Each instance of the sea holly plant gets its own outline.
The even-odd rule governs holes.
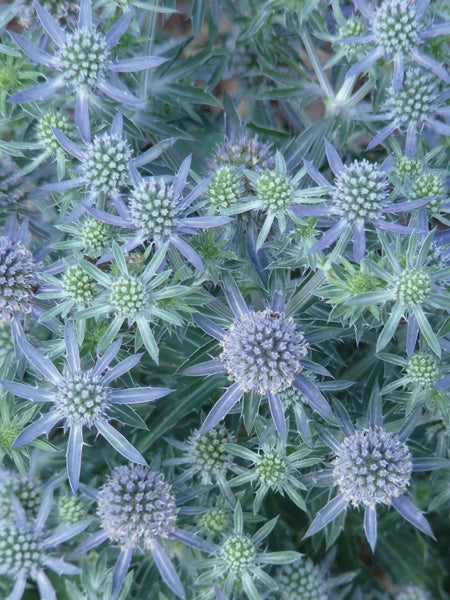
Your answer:
[[[17,396],[44,405],[52,404],[52,408],[22,430],[13,443],[13,447],[19,447],[27,444],[43,434],[48,435],[61,421],[68,438],[66,457],[67,461],[67,473],[71,487],[74,492],[78,489],[81,469],[83,442],[83,428],[94,429],[106,439],[115,450],[130,460],[145,465],[147,461],[143,457],[124,436],[111,425],[110,420],[114,418],[114,405],[129,405],[157,400],[172,392],[166,388],[141,387],[123,390],[112,388],[110,384],[137,365],[142,355],[132,355],[110,367],[120,348],[121,343],[120,339],[111,345],[91,369],[82,369],[80,357],[80,348],[73,323],[68,320],[65,329],[65,368],[61,374],[52,361],[42,354],[26,340],[22,331],[18,336],[20,348],[32,368],[44,378],[51,383],[51,387],[35,387],[18,382],[2,380],[1,385]]]
[[[128,183],[131,176],[131,169],[143,166],[154,159],[172,142],[164,141],[136,157],[132,158],[132,150],[128,142],[123,136],[123,114],[119,111],[111,123],[110,132],[96,135],[91,139],[90,125],[87,121],[83,137],[85,148],[80,147],[68,138],[64,132],[57,128],[53,128],[53,133],[63,149],[79,161],[78,176],[61,182],[57,182],[44,185],[44,189],[59,192],[63,192],[82,186],[86,191],[87,195],[80,204],[70,214],[66,220],[73,220],[79,216],[98,199],[100,195],[104,195],[111,200],[121,215],[125,210],[121,196],[121,189]]]
[[[158,362],[159,351],[157,341],[149,325],[149,321],[161,320],[169,325],[180,326],[183,322],[182,317],[174,310],[167,310],[158,304],[164,300],[183,296],[191,291],[188,287],[176,284],[172,285],[167,283],[171,274],[171,270],[158,271],[163,264],[166,251],[166,244],[162,245],[145,267],[142,272],[137,275],[131,272],[123,254],[117,243],[113,243],[113,253],[118,274],[109,273],[84,260],[80,262],[85,272],[104,289],[95,305],[80,310],[74,315],[74,319],[84,319],[92,317],[107,316],[112,312],[113,316],[99,344],[99,349],[106,349],[116,337],[125,320],[130,326],[135,323],[139,334],[135,343],[136,350],[144,345],[147,351],[154,361]]]
[[[113,577],[112,600],[118,597],[122,588],[134,552],[150,552],[162,579],[177,597],[187,599],[182,583],[172,563],[163,546],[166,539],[182,542],[195,549],[212,552],[216,549],[212,544],[189,532],[178,528],[176,524],[179,510],[172,487],[166,480],[162,472],[139,465],[123,465],[115,468],[99,491],[92,493],[98,504],[97,512],[101,522],[101,529],[86,540],[75,550],[74,555],[79,555],[98,546],[109,539],[120,546],[121,550],[114,569]]]
[[[404,257],[395,252],[391,239],[380,234],[380,241],[388,264],[384,267],[371,261],[367,263],[383,284],[383,289],[357,294],[345,302],[349,305],[359,307],[383,303],[392,303],[389,315],[377,340],[376,350],[380,351],[385,348],[394,335],[401,320],[406,318],[408,325],[406,347],[409,355],[413,352],[420,332],[430,349],[440,358],[441,349],[437,336],[427,316],[428,309],[432,308],[443,311],[448,311],[448,282],[450,274],[449,268],[445,264],[431,267],[428,262],[434,234],[433,231],[420,241],[415,233],[410,236]],[[397,239],[397,249],[402,247]]]
[[[312,481],[317,481],[318,485],[337,487],[337,493],[316,515],[304,537],[310,537],[323,529],[350,506],[364,508],[364,533],[374,553],[377,540],[377,504],[392,506],[403,518],[428,536],[434,537],[431,527],[421,512],[406,496],[413,472],[437,469],[448,466],[448,460],[430,457],[413,458],[406,442],[416,425],[419,414],[417,410],[412,413],[399,430],[393,433],[384,426],[379,399],[376,392],[372,395],[366,427],[355,428],[345,408],[340,406],[341,428],[344,437],[341,441],[330,431],[319,426],[318,432],[323,441],[335,453],[331,468],[322,470],[316,480],[311,476]]]
[[[184,239],[184,235],[195,234],[197,229],[205,229],[222,226],[232,220],[223,216],[190,216],[190,213],[195,211],[195,201],[201,196],[209,182],[204,179],[183,198],[182,194],[187,182],[192,156],[188,156],[182,163],[178,172],[170,183],[161,178],[151,177],[142,178],[136,168],[131,167],[133,185],[130,191],[128,207],[118,199],[116,205],[120,216],[90,208],[89,213],[106,224],[131,230],[133,235],[121,245],[122,251],[129,252],[144,243],[150,243],[157,249],[164,245],[168,249],[171,244],[191,265],[203,271],[203,262],[197,251]],[[102,257],[102,262],[112,258],[112,254],[107,254]]]
[[[205,571],[198,579],[198,585],[211,584],[219,580],[223,592],[227,597],[231,597],[235,587],[241,588],[248,600],[257,600],[261,598],[260,586],[270,590],[275,590],[279,587],[276,582],[264,569],[265,565],[276,565],[292,563],[300,557],[298,552],[290,551],[268,552],[260,551],[259,546],[275,527],[277,518],[270,520],[263,525],[252,535],[248,535],[244,529],[244,517],[241,505],[237,502],[234,513],[234,525],[233,532],[225,536],[215,557],[199,562],[198,567]],[[214,598],[211,594],[200,598]]]
[[[368,23],[369,32],[362,35],[351,36],[340,40],[345,43],[367,44],[374,47],[347,71],[347,77],[353,77],[361,73],[382,58],[393,63],[393,86],[397,91],[402,86],[405,66],[408,62],[412,61],[429,70],[446,82],[450,84],[450,78],[444,66],[434,59],[421,51],[421,47],[427,39],[447,34],[449,30],[448,23],[428,23],[429,0],[421,0],[413,4],[405,0],[383,0],[377,8],[373,7],[365,0],[354,0],[355,5],[359,10]]]
[[[89,97],[96,94],[98,90],[114,101],[139,106],[145,104],[145,100],[134,97],[122,82],[117,81],[114,73],[139,71],[161,65],[166,59],[154,56],[138,57],[119,60],[112,59],[111,52],[130,25],[133,14],[130,12],[115,22],[105,36],[93,25],[92,9],[90,0],[81,0],[76,29],[62,28],[49,11],[36,2],[35,7],[43,28],[56,48],[52,55],[24,36],[11,32],[10,34],[19,47],[36,63],[57,72],[56,77],[15,94],[9,98],[10,102],[23,103],[47,100],[60,90],[64,88],[76,93],[75,108],[75,123],[84,139],[89,140]]]
[[[356,262],[360,262],[366,253],[366,224],[370,223],[375,228],[391,232],[409,234],[412,229],[386,219],[387,215],[408,211],[426,204],[428,197],[414,201],[395,203],[389,202],[388,164],[376,165],[366,160],[356,160],[345,167],[336,149],[330,142],[326,141],[325,144],[328,161],[335,176],[334,186],[330,185],[323,175],[308,160],[304,161],[308,173],[319,186],[328,187],[332,203],[325,205],[302,205],[293,208],[294,212],[301,217],[332,217],[331,226],[309,249],[309,253],[314,253],[327,248],[340,238],[345,241],[351,238],[353,242],[353,255]]]
[[[207,416],[202,426],[202,431],[206,432],[217,425],[233,408],[241,399],[245,393],[251,392],[267,398],[274,425],[283,440],[287,439],[287,429],[284,410],[279,393],[293,386],[303,392],[312,408],[327,420],[333,420],[333,413],[327,401],[315,384],[302,373],[304,368],[329,376],[329,371],[306,358],[309,350],[309,345],[303,333],[298,330],[293,319],[285,314],[284,298],[281,292],[275,295],[270,306],[262,310],[252,310],[246,303],[236,283],[230,276],[224,278],[225,296],[234,317],[226,331],[210,319],[201,315],[195,317],[197,325],[219,342],[222,351],[218,358],[188,368],[185,372],[189,376],[226,373],[233,383],[216,403]]]
[[[60,577],[64,575],[72,576],[81,572],[76,565],[66,562],[62,555],[55,554],[55,549],[65,542],[72,539],[86,529],[90,525],[90,520],[85,520],[50,531],[47,524],[52,509],[53,499],[53,489],[49,488],[43,498],[35,518],[29,518],[18,499],[12,494],[12,501],[14,509],[14,517],[9,520],[0,520],[0,574],[8,579],[12,579],[13,588],[8,596],[8,600],[21,600],[24,594],[28,578],[36,582],[41,600],[57,600],[56,592],[45,571],[54,571]]]
[[[109,0],[11,0],[0,11],[0,172],[0,596],[6,600],[295,600],[448,600],[450,581],[445,569],[448,551],[450,412],[449,230],[447,180],[449,12],[444,0],[275,0],[238,2]]]

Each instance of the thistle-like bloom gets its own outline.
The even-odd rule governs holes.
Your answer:
[[[383,266],[368,259],[366,263],[379,280],[376,290],[356,294],[345,303],[353,307],[369,307],[373,305],[391,303],[387,320],[377,340],[376,352],[380,351],[387,345],[394,335],[400,322],[404,318],[408,323],[406,346],[408,356],[412,356],[420,332],[427,344],[437,356],[441,357],[441,346],[426,315],[427,308],[439,309],[445,312],[448,311],[448,300],[447,296],[449,271],[446,265],[430,265],[429,261],[434,234],[433,231],[419,243],[417,234],[410,235],[406,251],[406,264],[403,264],[402,245],[396,239],[397,253],[393,252],[393,246],[388,238],[383,235],[379,236],[387,263]]]
[[[274,154],[271,150],[271,145],[260,141],[257,136],[251,137],[246,133],[238,135],[234,134],[229,137],[225,138],[224,142],[216,147],[214,155],[210,163],[211,170],[216,170],[221,167],[228,165],[258,172],[269,169],[275,168],[275,158]]]
[[[411,60],[432,72],[446,82],[450,83],[450,78],[444,66],[420,51],[420,47],[427,39],[448,34],[450,30],[450,23],[428,24],[426,13],[430,0],[420,0],[414,3],[404,0],[383,0],[377,8],[373,8],[364,0],[354,0],[355,5],[366,19],[370,30],[369,34],[361,35],[345,38],[340,42],[356,44],[370,44],[375,46],[367,55],[352,66],[347,73],[347,77],[354,77],[368,68],[381,58],[394,63],[393,74],[393,86],[396,91],[401,87],[403,79],[405,63]]]
[[[277,589],[277,583],[263,569],[264,565],[277,564],[287,564],[292,563],[300,558],[299,553],[292,551],[270,552],[259,552],[258,547],[261,543],[270,533],[276,525],[277,517],[266,523],[251,536],[244,532],[244,522],[242,509],[239,502],[235,505],[234,516],[234,532],[225,536],[216,557],[202,561],[201,565],[206,571],[198,577],[197,583],[201,585],[208,584],[213,585],[218,583],[226,597],[232,597],[234,588],[240,586],[248,600],[266,597],[258,590],[257,581],[266,588]]]
[[[162,245],[145,267],[143,271],[137,275],[129,272],[127,263],[118,245],[113,242],[113,253],[119,273],[114,275],[106,272],[86,261],[79,261],[85,272],[102,286],[103,290],[95,305],[78,311],[73,317],[77,319],[96,317],[103,314],[113,313],[113,318],[99,343],[99,349],[103,350],[110,345],[126,320],[130,326],[135,323],[140,334],[141,341],[154,361],[158,361],[159,350],[157,342],[149,325],[149,321],[161,320],[171,325],[180,326],[183,322],[181,316],[174,310],[169,311],[159,306],[159,302],[169,298],[177,298],[190,292],[187,286],[167,284],[167,280],[170,275],[170,271],[157,272],[164,260],[166,251],[166,244]]]
[[[349,582],[354,578],[354,573],[348,573],[347,576],[342,575],[337,578],[333,578],[329,576],[327,568],[325,564],[316,565],[313,561],[307,558],[303,558],[291,564],[282,566],[277,573],[275,578],[277,582],[281,600],[331,600],[335,598],[336,588]]]
[[[129,182],[131,169],[142,166],[156,158],[172,141],[163,141],[137,157],[132,158],[132,149],[123,135],[123,117],[120,111],[115,117],[111,125],[110,132],[97,135],[91,140],[90,124],[88,120],[83,137],[86,146],[82,148],[73,142],[59,129],[53,129],[54,135],[63,148],[80,162],[78,169],[78,177],[60,182],[45,184],[42,189],[61,192],[79,187],[85,187],[87,195],[84,200],[70,214],[65,221],[73,220],[81,215],[87,207],[91,206],[101,194],[106,195],[110,199],[119,212],[123,211],[123,204],[120,193],[122,188]]]
[[[294,177],[288,176],[286,163],[281,153],[277,152],[275,159],[275,168],[258,171],[245,170],[245,173],[251,185],[254,195],[244,197],[242,202],[233,204],[228,208],[222,210],[223,214],[234,215],[249,211],[260,211],[266,215],[258,235],[255,248],[259,250],[263,245],[271,230],[275,220],[277,218],[280,232],[284,233],[287,228],[287,217],[295,220],[295,206],[303,200],[323,195],[324,190],[320,187],[306,188],[302,189],[297,185],[306,174],[306,168],[301,168]]]
[[[52,404],[52,409],[24,429],[15,440],[13,447],[23,446],[43,434],[48,435],[57,424],[63,422],[64,432],[69,431],[69,436],[66,455],[68,476],[71,487],[74,492],[78,489],[81,466],[81,458],[83,443],[83,427],[94,428],[121,454],[129,460],[142,464],[147,464],[142,456],[127,439],[110,424],[110,419],[114,417],[113,413],[114,405],[133,404],[153,401],[170,393],[171,389],[146,387],[138,388],[130,388],[123,390],[111,388],[109,384],[130,370],[139,362],[141,355],[130,356],[109,369],[120,348],[121,340],[116,340],[97,361],[92,369],[82,370],[79,352],[79,346],[72,323],[68,321],[65,329],[66,365],[63,373],[59,372],[51,361],[32,346],[25,338],[23,332],[19,339],[19,346],[32,367],[48,381],[52,384],[52,388],[34,387],[16,382],[2,380],[1,384],[9,391],[20,397],[30,400],[34,403]]]
[[[115,22],[105,36],[92,23],[92,10],[90,0],[81,0],[77,28],[73,30],[64,30],[46,9],[36,2],[35,7],[43,28],[55,45],[55,50],[53,55],[44,50],[23,36],[10,32],[11,36],[32,61],[59,72],[55,78],[15,94],[9,98],[9,102],[22,103],[46,100],[63,88],[76,92],[75,113],[75,122],[83,138],[87,141],[89,137],[89,95],[99,90],[108,97],[120,103],[141,105],[146,103],[133,96],[125,86],[114,77],[110,81],[107,77],[108,73],[141,71],[162,64],[166,59],[154,56],[141,56],[119,60],[112,60],[111,52],[127,29],[133,16],[132,12],[124,15]]]
[[[226,475],[229,469],[233,470],[233,456],[227,449],[225,445],[233,442],[234,438],[224,425],[221,425],[204,433],[197,430],[192,433],[186,442],[180,442],[174,439],[170,440],[172,445],[183,451],[184,455],[181,457],[167,460],[164,464],[171,465],[186,465],[182,475],[177,479],[177,483],[188,480],[197,475],[200,477],[202,485],[211,485],[215,480],[223,490],[227,486]]]
[[[163,539],[170,539],[207,552],[213,552],[215,547],[192,533],[177,528],[176,524],[178,509],[172,488],[161,472],[152,470],[147,467],[133,465],[116,467],[98,493],[94,493],[98,506],[98,511],[102,529],[90,537],[75,550],[74,555],[78,555],[96,547],[108,539],[118,544],[121,549],[114,569],[113,580],[112,600],[118,598],[134,552],[145,552],[150,551],[163,580],[176,596],[182,599],[186,598],[182,583],[163,547]]]
[[[308,447],[288,453],[286,446],[281,439],[277,438],[276,442],[272,439],[262,444],[259,453],[235,444],[228,444],[227,449],[237,456],[252,463],[252,467],[245,469],[236,477],[229,482],[230,487],[245,485],[252,482],[257,486],[253,504],[254,514],[258,513],[262,502],[269,490],[288,496],[300,509],[306,511],[305,501],[299,492],[307,490],[299,479],[298,474],[299,469],[306,468],[316,464],[320,459],[307,457],[312,452]]]
[[[58,228],[65,232],[70,234],[71,238],[62,242],[56,242],[52,247],[57,250],[78,250],[90,258],[99,258],[111,246],[112,240],[112,228],[108,225],[88,215],[79,222],[58,225]]]
[[[332,412],[328,403],[315,384],[302,373],[304,367],[321,374],[330,375],[326,369],[306,359],[309,347],[304,335],[297,329],[293,319],[284,313],[284,301],[280,294],[275,294],[272,306],[263,310],[255,311],[248,307],[237,285],[231,278],[227,276],[224,287],[225,295],[234,317],[227,331],[206,317],[195,316],[196,323],[207,333],[219,341],[222,351],[219,357],[207,362],[189,368],[184,372],[188,375],[207,375],[225,373],[233,383],[210,411],[201,428],[202,433],[208,431],[217,425],[232,409],[246,392],[253,392],[267,397],[274,425],[283,440],[287,439],[287,431],[284,410],[279,394],[293,385],[302,391],[313,409],[327,420],[333,420]]]
[[[425,351],[417,351],[407,358],[389,354],[384,354],[380,357],[386,361],[403,367],[405,374],[388,384],[382,389],[385,394],[401,387],[413,388],[413,399],[419,401],[426,399],[433,391],[440,391],[450,388],[450,382],[449,365],[444,362],[439,361],[432,353]]]
[[[134,230],[134,235],[121,246],[123,252],[129,252],[141,244],[146,243],[154,244],[156,250],[165,243],[167,248],[171,245],[196,268],[203,271],[203,263],[197,251],[183,237],[187,235],[196,234],[196,230],[221,226],[232,220],[228,217],[216,216],[189,216],[195,209],[192,205],[204,191],[208,184],[207,180],[201,182],[183,198],[182,194],[190,171],[191,156],[187,156],[173,180],[170,184],[160,177],[142,178],[135,168],[131,170],[133,186],[130,192],[128,208],[123,202],[116,206],[120,216],[113,215],[103,211],[92,209],[89,212],[104,223],[117,227]],[[107,254],[102,257],[102,262],[112,258],[112,254]]]
[[[19,501],[28,518],[35,518],[41,501],[41,486],[40,482],[35,480],[31,477],[27,477],[11,471],[0,470],[0,520],[10,520],[15,512],[11,500],[12,493]]]
[[[439,104],[448,98],[445,92],[439,94],[439,87],[435,77],[418,67],[411,67],[406,69],[403,84],[399,90],[395,90],[393,86],[389,87],[386,92],[386,96],[382,110],[382,114],[372,115],[361,115],[357,118],[364,120],[389,121],[388,125],[382,127],[369,144],[367,148],[372,149],[382,142],[396,130],[406,131],[405,152],[411,160],[416,153],[417,137],[424,127],[428,127],[445,136],[450,135],[450,127],[438,118],[445,118],[448,114],[448,106]]]
[[[28,223],[25,219],[18,227],[16,216],[12,215],[6,223],[0,238],[0,320],[13,320],[21,314],[32,313],[34,317],[38,318],[39,311],[34,305],[35,295],[38,285],[38,268],[32,253],[24,246],[28,230]]]
[[[52,508],[52,489],[49,489],[43,499],[35,519],[29,519],[17,498],[12,495],[12,501],[14,508],[14,518],[7,521],[0,521],[0,575],[13,580],[14,587],[5,600],[21,600],[28,579],[35,581],[38,587],[41,600],[57,600],[55,590],[44,570],[49,569],[59,575],[75,575],[80,573],[80,569],[66,562],[52,552],[54,548],[78,535],[89,525],[90,521],[86,520],[50,531],[45,526]]]
[[[333,217],[332,225],[309,250],[311,254],[327,248],[340,238],[344,242],[351,237],[353,242],[353,252],[355,261],[360,262],[364,256],[366,248],[366,224],[371,223],[373,227],[397,233],[411,233],[412,229],[403,225],[385,220],[385,215],[411,210],[427,203],[428,199],[423,198],[413,202],[389,203],[388,167],[384,164],[380,166],[363,159],[355,161],[345,167],[336,149],[330,142],[326,141],[325,144],[328,161],[335,176],[334,186],[308,161],[304,161],[308,173],[319,186],[327,186],[330,191],[331,204],[313,205],[302,205],[292,208],[298,216],[325,217]]]
[[[344,407],[340,406],[341,427],[345,438],[340,441],[329,431],[316,424],[320,437],[336,453],[330,469],[325,469],[316,477],[312,473],[311,481],[322,486],[338,487],[338,493],[326,506],[317,513],[305,536],[310,537],[323,529],[350,506],[364,508],[364,532],[373,552],[377,538],[377,504],[391,506],[406,520],[427,535],[434,537],[430,526],[418,508],[405,496],[411,481],[411,472],[434,470],[448,465],[448,460],[435,457],[413,458],[405,442],[413,430],[419,416],[417,411],[411,414],[397,433],[392,433],[383,427],[383,419],[378,398],[372,397],[369,410],[368,427],[359,429],[355,429]]]

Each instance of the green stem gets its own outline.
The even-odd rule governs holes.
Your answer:
[[[307,53],[310,59],[325,98],[332,102],[334,101],[334,93],[329,82],[324,69],[315,48],[307,31],[304,28],[301,34],[301,38]]]

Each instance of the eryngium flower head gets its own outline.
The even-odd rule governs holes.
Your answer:
[[[87,507],[85,501],[80,497],[64,494],[59,497],[57,507],[58,517],[61,523],[71,525],[83,520],[87,517]]]
[[[66,420],[69,426],[84,426],[93,427],[97,420],[105,418],[107,409],[109,402],[109,388],[101,383],[102,376],[96,375],[90,370],[69,373],[59,382],[55,391],[55,409],[62,419]]]
[[[256,471],[259,482],[272,486],[280,486],[284,483],[288,473],[288,464],[285,456],[275,451],[264,452],[260,457],[256,465]]]
[[[98,513],[101,519],[103,528],[108,534],[111,540],[117,541],[121,547],[144,550],[152,548],[152,541],[161,536],[166,536],[173,530],[176,520],[177,510],[171,486],[166,482],[162,473],[150,470],[144,466],[117,466],[98,494]]]
[[[440,372],[438,362],[432,353],[418,352],[411,356],[406,367],[407,373],[413,384],[423,389],[432,389],[440,377]]]
[[[200,528],[208,535],[219,535],[226,531],[230,524],[230,514],[228,509],[218,506],[201,515],[200,520]]]
[[[397,120],[398,124],[406,128],[411,125],[416,125],[433,118],[436,110],[436,102],[438,86],[436,78],[419,68],[410,68],[406,70],[402,87],[396,92],[392,86],[387,90],[386,109],[391,112],[393,118]]]
[[[13,240],[6,236],[0,237],[0,319],[12,319],[17,312],[27,313],[31,312],[32,303],[38,283],[37,277],[36,266],[31,253],[21,242]]]
[[[233,165],[224,165],[217,168],[212,177],[206,193],[208,201],[215,207],[219,209],[226,209],[237,203],[245,195],[245,186],[241,171]]]
[[[131,319],[137,314],[145,309],[147,296],[144,284],[138,277],[131,275],[123,275],[113,282],[110,289],[109,300],[114,312],[121,317]]]
[[[391,499],[399,496],[404,493],[409,483],[412,469],[411,455],[406,444],[402,442],[393,434],[378,426],[374,426],[370,429],[360,430],[345,438],[341,445],[338,455],[334,461],[333,475],[335,484],[339,486],[344,497],[354,505],[362,504],[366,506],[373,506],[378,503],[390,504]]]
[[[386,56],[392,56],[401,53],[406,56],[421,42],[419,22],[416,13],[416,8],[415,4],[406,0],[384,0],[375,12],[373,20],[372,29],[375,40],[376,46],[380,48]]]
[[[395,162],[393,167],[392,174],[399,178],[402,182],[406,178],[415,178],[420,176],[422,172],[422,166],[420,160],[415,158],[411,158],[405,155],[401,155]]]
[[[229,431],[222,425],[202,434],[198,431],[194,432],[188,441],[189,447],[189,457],[192,465],[199,471],[204,484],[210,483],[212,478],[219,473],[224,473],[234,460],[232,454],[225,449],[225,444],[233,442],[233,437]]]
[[[21,475],[10,471],[0,471],[0,519],[9,520],[13,516],[14,512],[11,500],[11,494],[14,494],[21,504],[25,512],[30,519],[35,517],[40,504],[41,496],[39,489],[40,487],[39,483]]]
[[[81,164],[81,173],[90,190],[100,191],[110,194],[117,192],[121,186],[125,184],[127,180],[129,164],[132,155],[130,147],[126,141],[117,135],[107,133],[95,137],[92,142],[88,144]]]
[[[106,39],[99,31],[92,29],[81,28],[71,33],[66,35],[65,42],[59,49],[57,53],[58,61],[58,67],[67,83],[76,87],[83,85],[95,86],[98,80],[102,79],[105,73],[105,64],[109,56]]]
[[[354,36],[363,35],[366,29],[364,22],[359,16],[352,16],[347,19],[343,25],[339,27],[337,34],[337,38],[340,39]],[[350,42],[340,44],[344,52],[349,59],[354,57],[357,54],[360,47],[356,44]]]
[[[322,570],[309,559],[298,561],[289,565],[284,565],[279,572],[277,578],[278,587],[281,594],[281,600],[329,600],[330,597],[328,592],[329,588],[323,574]]]
[[[259,172],[266,169],[272,169],[275,165],[275,158],[270,149],[270,144],[261,142],[257,136],[253,137],[249,137],[246,133],[238,137],[234,136],[226,139],[224,143],[218,146],[211,164],[212,171],[221,166],[228,165],[241,166],[241,167]]]
[[[360,161],[355,161],[348,165],[337,175],[332,193],[333,200],[341,215],[351,221],[358,221],[363,222],[367,219],[378,219],[382,214],[382,208],[386,201],[388,192],[388,184],[385,173],[377,166],[364,159]]]
[[[432,595],[424,588],[420,586],[415,586],[411,585],[403,588],[395,595],[395,600],[432,600]]]
[[[262,202],[266,210],[278,211],[284,209],[292,203],[292,196],[294,188],[291,182],[291,178],[286,175],[275,170],[266,170],[261,173],[256,185],[256,195]]]
[[[413,182],[409,195],[410,199],[414,200],[425,197],[434,196],[432,200],[427,203],[427,207],[431,214],[432,213],[437,212],[439,209],[446,196],[446,187],[444,178],[437,173],[429,172],[424,172],[416,177]]]
[[[38,569],[42,566],[43,552],[42,546],[44,541],[42,533],[35,532],[28,527],[21,525],[12,520],[0,522],[0,574],[15,578],[21,573],[25,572],[33,578],[36,577]]]
[[[46,525],[52,506],[52,490],[48,489],[35,519],[28,519],[17,498],[13,498],[15,518],[7,520],[0,520],[0,575],[13,579],[14,587],[8,598],[12,600],[21,600],[28,578],[35,580],[38,585],[41,600],[47,600],[56,599],[56,594],[51,582],[45,573],[45,569],[49,569],[61,576],[79,574],[80,570],[73,565],[66,562],[60,557],[51,555],[52,549],[82,532],[91,522],[86,520],[70,526],[61,527],[56,531],[50,531]]]
[[[69,266],[63,274],[61,283],[63,296],[70,300],[74,300],[77,304],[86,305],[91,304],[96,290],[96,283],[84,270],[79,264],[74,264]]]
[[[433,285],[430,276],[426,270],[422,269],[411,268],[404,271],[397,277],[393,284],[393,292],[398,303],[405,306],[418,306],[424,304],[430,297]]]
[[[53,127],[61,130],[64,134],[69,135],[72,133],[73,129],[68,118],[61,113],[52,111],[45,114],[40,118],[37,126],[36,133],[37,139],[40,145],[48,152],[54,155],[62,151],[62,149],[53,132]]]
[[[105,223],[92,217],[87,217],[82,223],[80,231],[80,241],[88,256],[93,257],[99,257],[111,241],[111,227]]]
[[[227,570],[235,574],[240,574],[255,565],[256,551],[254,543],[250,537],[242,534],[235,534],[228,537],[222,545],[220,556]]]
[[[179,212],[178,199],[174,198],[173,188],[162,179],[154,178],[141,179],[138,186],[134,187],[131,193],[129,209],[130,211],[130,219],[134,226],[159,245],[169,236],[175,225],[175,220]]]
[[[281,391],[290,387],[295,377],[302,369],[301,361],[306,355],[308,351],[308,345],[302,333],[298,332],[292,319],[287,317],[283,314],[267,309],[263,311],[251,311],[236,318],[220,343],[223,349],[220,358],[231,379],[237,382],[243,391],[256,391],[261,394],[274,393]]]

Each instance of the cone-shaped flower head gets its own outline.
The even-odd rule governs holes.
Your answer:
[[[55,410],[60,414],[60,418],[66,420],[70,426],[85,426],[92,427],[98,419],[102,419],[106,416],[107,406],[110,400],[109,388],[101,382],[102,377],[89,370],[68,373],[58,384],[55,393]]]
[[[438,382],[440,375],[439,364],[433,354],[425,352],[417,352],[411,356],[406,367],[407,374],[413,383],[417,386],[423,389],[431,389]]]
[[[64,114],[53,111],[45,114],[39,119],[36,131],[37,140],[44,149],[54,155],[62,151],[60,144],[57,141],[53,132],[53,127],[61,130],[64,134],[69,135],[74,131],[68,118]]]
[[[233,455],[225,449],[225,444],[233,442],[233,437],[229,431],[222,425],[204,433],[194,432],[188,441],[189,448],[188,453],[191,464],[198,470],[204,484],[210,483],[212,478],[219,473],[225,473],[233,461]]]
[[[231,379],[237,382],[244,391],[254,390],[261,394],[274,393],[281,391],[291,386],[295,377],[302,369],[301,360],[307,355],[308,345],[302,333],[298,332],[292,319],[287,317],[283,314],[267,309],[262,311],[250,311],[235,319],[221,342],[222,350],[220,358]]]
[[[223,144],[217,147],[211,166],[214,169],[224,165],[242,166],[241,167],[259,172],[260,171],[273,168],[275,164],[274,154],[270,151],[270,144],[264,143],[259,140],[257,136],[253,137],[249,137],[246,133],[238,137],[234,136],[227,138]]]
[[[58,67],[67,83],[75,87],[85,84],[94,87],[99,80],[103,78],[106,70],[106,62],[109,56],[109,51],[107,47],[106,38],[99,31],[82,27],[75,31],[66,35],[65,42],[57,51],[58,63]]]
[[[111,244],[111,227],[99,220],[88,216],[82,223],[79,233],[80,241],[88,256],[97,257]]]
[[[412,201],[420,198],[434,196],[434,198],[428,202],[427,207],[430,213],[436,212],[440,209],[441,204],[446,198],[446,186],[444,178],[438,174],[431,172],[426,172],[417,176],[414,180],[409,195]]]
[[[88,305],[92,304],[92,303],[96,289],[96,283],[83,269],[79,264],[74,264],[69,266],[63,274],[61,282],[62,294],[67,299],[72,300],[79,304]]]
[[[375,40],[377,46],[383,49],[383,53],[387,56],[395,55],[400,52],[407,56],[420,42],[420,24],[416,14],[416,9],[415,5],[407,0],[384,0],[377,9],[375,13],[372,26],[372,30]]]
[[[176,225],[175,219],[180,211],[177,200],[174,196],[173,187],[167,184],[163,179],[150,178],[140,180],[138,185],[134,187],[131,193],[129,206],[130,214],[130,219],[134,226],[159,245],[169,236]]]
[[[83,520],[87,517],[88,512],[86,503],[82,497],[64,494],[59,497],[57,505],[58,518],[63,524],[71,525]]]
[[[400,441],[395,435],[375,426],[371,429],[356,431],[353,435],[346,437],[342,443],[338,456],[334,461],[333,477],[335,482],[346,499],[355,505],[362,504],[366,506],[372,506],[378,503],[390,504],[391,499],[399,496],[404,493],[409,483],[412,469],[411,455],[406,444]]]
[[[289,565],[284,565],[279,572],[276,579],[278,584],[281,595],[281,600],[329,600],[329,586],[324,578],[323,571],[309,559],[298,561]]]
[[[237,575],[255,566],[256,552],[255,545],[251,538],[243,534],[235,534],[228,537],[222,545],[220,556],[226,569]]]
[[[129,165],[132,155],[131,149],[126,141],[119,136],[111,133],[107,133],[94,137],[93,141],[87,145],[80,167],[81,174],[90,190],[97,191],[101,191],[107,194],[112,194],[118,191],[127,181]]]
[[[0,519],[10,520],[14,513],[11,501],[11,494],[13,494],[20,502],[25,513],[31,518],[35,517],[41,500],[40,487],[39,483],[21,475],[13,472],[5,471],[0,471]]]
[[[391,86],[387,91],[386,107],[401,126],[408,128],[411,124],[415,126],[433,118],[437,108],[436,103],[438,86],[437,78],[417,67],[406,69],[402,87],[397,91]]]
[[[291,182],[291,178],[288,176],[275,170],[266,170],[261,173],[256,184],[255,189],[257,197],[262,201],[265,210],[273,210],[271,211],[283,210],[293,202],[292,195],[295,189]]]
[[[345,167],[337,176],[335,180],[335,186],[332,192],[332,197],[336,207],[341,215],[350,221],[361,221],[377,219],[382,215],[382,211],[388,195],[388,185],[386,174],[375,164],[364,159],[360,161],[355,161]]]
[[[411,268],[403,271],[396,279],[393,283],[393,292],[398,303],[404,306],[416,306],[423,305],[430,297],[432,291],[433,285],[430,275],[426,270],[422,269]]]
[[[241,170],[233,165],[226,164],[217,168],[212,177],[206,194],[209,201],[213,206],[219,209],[226,209],[234,205],[244,196],[245,190],[245,185]]]
[[[152,548],[153,541],[161,536],[166,537],[174,528],[176,520],[177,510],[171,486],[165,480],[163,474],[141,466],[120,466],[115,469],[100,491],[98,497],[98,513],[101,519],[103,527],[111,539],[117,541],[121,547],[144,550]]]
[[[12,495],[12,500],[14,508],[14,517],[7,520],[0,520],[0,575],[13,580],[14,585],[8,599],[15,600],[20,600],[25,590],[27,579],[35,580],[38,586],[41,600],[56,600],[56,594],[52,584],[45,572],[48,568],[60,576],[80,574],[80,570],[73,565],[65,562],[62,557],[54,556],[52,551],[55,547],[79,534],[89,525],[90,521],[86,520],[69,526],[60,527],[55,531],[51,531],[45,525],[52,507],[52,490],[48,489],[39,508],[36,518],[28,520],[26,513],[17,498]]]
[[[204,532],[208,535],[219,535],[225,532],[228,528],[230,524],[230,512],[225,508],[221,506],[218,506],[200,516],[200,526],[203,532]]]

